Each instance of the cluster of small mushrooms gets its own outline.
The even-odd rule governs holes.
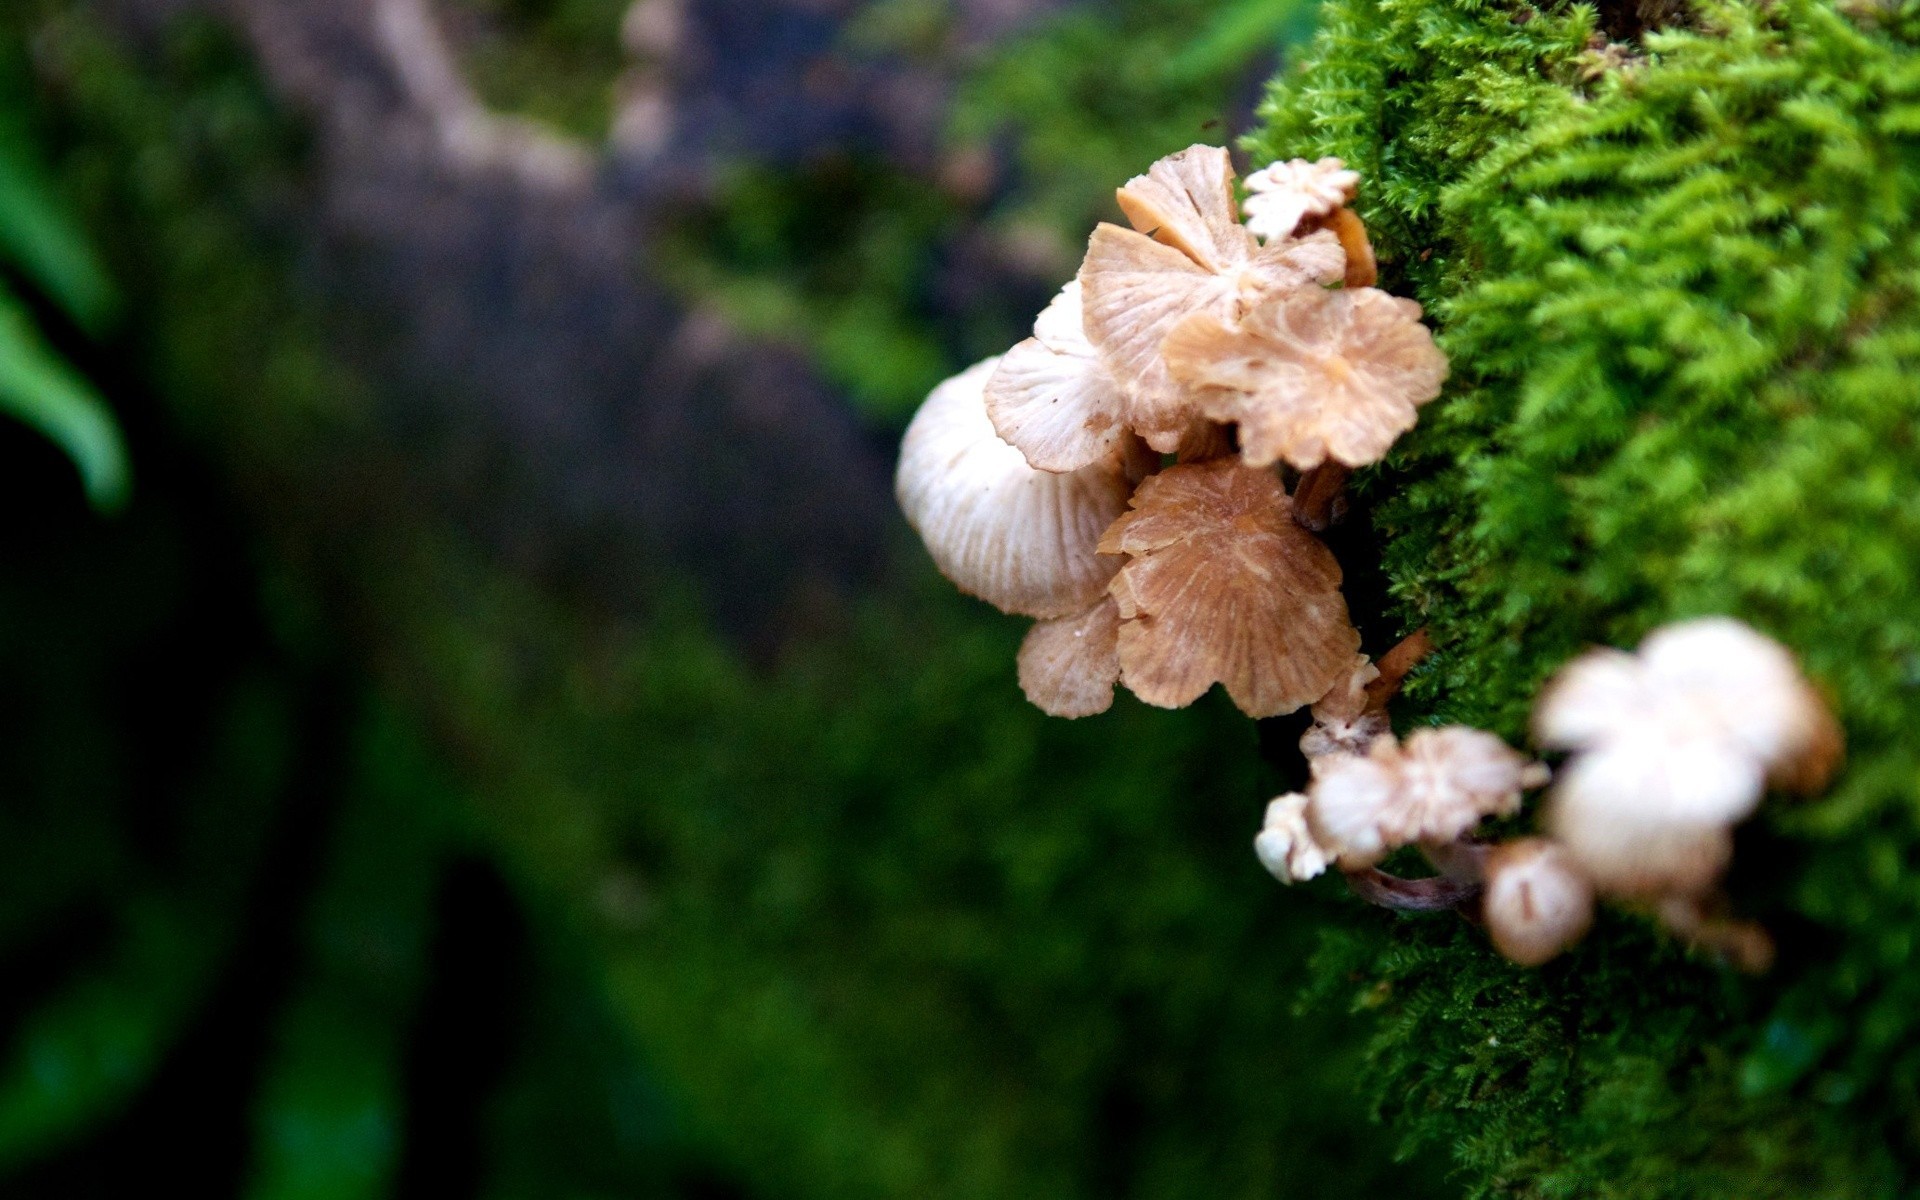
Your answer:
[[[1347,474],[1381,459],[1441,389],[1449,367],[1412,302],[1377,289],[1374,253],[1352,203],[1360,178],[1336,159],[1277,163],[1247,177],[1243,224],[1227,151],[1198,145],[1161,160],[1117,192],[1130,228],[1098,225],[1079,273],[1036,320],[1032,338],[936,387],[906,431],[895,485],[901,506],[943,573],[964,591],[1035,622],[1018,653],[1018,679],[1030,701],[1053,716],[1082,717],[1106,711],[1118,683],[1152,706],[1183,708],[1220,683],[1237,706],[1256,719],[1312,707],[1313,724],[1300,743],[1312,767],[1310,790],[1273,800],[1255,850],[1282,881],[1307,880],[1336,865],[1361,897],[1395,909],[1455,909],[1485,924],[1496,946],[1516,963],[1541,964],[1586,933],[1597,894],[1648,909],[1678,934],[1754,970],[1772,953],[1763,930],[1719,915],[1718,884],[1730,858],[1730,828],[1753,811],[1768,785],[1819,788],[1839,758],[1839,729],[1786,650],[1731,619],[1698,620],[1655,633],[1635,656],[1601,649],[1567,666],[1538,704],[1535,730],[1542,747],[1573,752],[1547,803],[1547,836],[1491,845],[1474,834],[1483,819],[1516,815],[1526,791],[1548,785],[1550,772],[1487,732],[1456,726],[1393,735],[1386,704],[1429,647],[1418,633],[1374,662],[1361,653],[1334,556],[1317,535],[1338,515]],[[1408,881],[1378,868],[1401,847],[1417,847],[1438,874]]]

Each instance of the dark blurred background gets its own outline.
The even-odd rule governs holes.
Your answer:
[[[1012,674],[1021,627],[942,585],[891,505],[896,437],[938,379],[1010,344],[1065,278],[1117,184],[1165,152],[1244,131],[1266,80],[1314,19],[1301,0],[7,0],[0,55],[0,537],[0,1195],[117,1197],[165,1183],[202,1197],[1305,1197],[1445,1194],[1428,1163],[1401,1163],[1347,1086],[1362,1064],[1350,1013],[1300,1008],[1317,931],[1355,918],[1337,886],[1277,892],[1249,848],[1297,727],[1256,728],[1216,697],[1176,714],[1131,702],[1089,722],[1048,721],[1023,703]]]

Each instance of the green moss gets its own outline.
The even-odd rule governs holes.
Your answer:
[[[1456,369],[1447,394],[1369,489],[1401,619],[1432,625],[1443,649],[1413,693],[1424,712],[1524,735],[1524,715],[1544,675],[1590,640],[1628,644],[1656,622],[1701,612],[1735,613],[1791,644],[1835,697],[1852,741],[1852,764],[1830,797],[1802,808],[1778,802],[1741,848],[1734,894],[1782,935],[1782,962],[1766,980],[1738,980],[1678,959],[1621,916],[1565,964],[1533,975],[1507,970],[1473,940],[1332,945],[1329,964],[1379,959],[1389,998],[1368,1085],[1412,1139],[1454,1146],[1476,1194],[1667,1196],[1895,1195],[1913,1183],[1920,1076],[1919,979],[1909,961],[1920,891],[1905,868],[1915,852],[1915,655],[1920,577],[1916,392],[1920,56],[1911,6],[1855,20],[1820,2],[1700,6],[1687,30],[1651,33],[1608,68],[1584,47],[1595,16],[1581,7],[1544,11],[1454,0],[1334,3],[1306,61],[1275,84],[1258,147],[1270,155],[1342,153],[1370,174],[1364,205],[1394,276],[1430,305]]]

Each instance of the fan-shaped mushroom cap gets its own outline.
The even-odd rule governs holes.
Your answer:
[[[1306,818],[1308,797],[1300,793],[1290,793],[1274,799],[1267,807],[1262,830],[1255,838],[1255,852],[1263,866],[1277,879],[1284,883],[1302,882],[1321,875],[1334,857],[1314,839]]]
[[[1245,469],[1230,459],[1174,466],[1144,481],[1132,499],[1132,510],[1115,522],[1098,544],[1101,552],[1129,556],[1110,588],[1123,619],[1118,641],[1123,682],[1146,703],[1172,708],[1185,707],[1219,681],[1242,711],[1259,718],[1288,712],[1322,697],[1350,668],[1359,643],[1340,590],[1341,569],[1325,546],[1291,520],[1289,497],[1271,472]]]
[[[1591,926],[1594,912],[1594,889],[1566,850],[1548,839],[1523,839],[1497,847],[1488,857],[1481,911],[1494,945],[1506,957],[1522,966],[1537,966],[1551,959],[1580,940]]]
[[[1393,849],[1420,841],[1450,842],[1489,816],[1517,813],[1523,789],[1537,781],[1529,760],[1489,733],[1461,726],[1417,730],[1402,746],[1390,736],[1379,738],[1366,756],[1332,755],[1312,760],[1311,819],[1318,840],[1338,853],[1343,866],[1371,866]]]
[[[915,416],[904,436],[895,492],[909,523],[918,531],[942,573],[962,589],[1006,611],[1045,619],[1081,612],[1099,601],[1120,561],[1096,550],[1101,533],[1125,510],[1132,482],[1122,453],[1072,473],[1058,474],[1033,469],[1020,452],[999,438],[985,412],[984,389],[999,360],[990,358],[937,387]]]
[[[1658,773],[1660,765],[1636,766],[1637,751],[1627,749],[1580,755],[1560,771],[1545,811],[1545,829],[1562,844],[1599,891],[1616,897],[1643,898],[1674,894],[1695,895],[1713,886],[1725,869],[1732,856],[1731,820],[1705,818],[1687,811],[1662,810],[1643,801],[1662,784],[1657,780],[1650,786],[1645,776]],[[1722,766],[1733,775],[1745,771],[1756,796],[1762,783],[1750,759],[1730,757]]]
[[[1117,642],[1119,621],[1117,608],[1111,597],[1104,597],[1088,611],[1035,624],[1024,639],[1018,657],[1018,679],[1029,701],[1049,715],[1073,719],[1108,711],[1120,672]]]
[[[1299,159],[1274,163],[1249,175],[1245,182],[1250,194],[1244,204],[1248,230],[1265,241],[1291,236],[1305,219],[1325,217],[1353,200],[1360,178],[1358,172],[1346,168],[1343,160],[1326,156],[1315,162]]]
[[[1079,470],[1112,454],[1126,435],[1122,395],[1107,366],[1084,332],[1081,287],[1077,279],[1069,283],[1036,321],[1035,336],[1014,347],[1001,361],[986,387],[986,408],[996,431],[1039,469],[1057,472]]]
[[[1589,750],[1631,744],[1643,758],[1657,753],[1669,766],[1648,775],[1664,811],[1708,819],[1737,819],[1749,813],[1760,797],[1754,770],[1736,770],[1717,787],[1703,772],[1724,762],[1723,748],[1743,753],[1773,781],[1816,791],[1836,767],[1841,752],[1841,731],[1785,647],[1735,620],[1716,616],[1667,625],[1646,638],[1635,655],[1597,648],[1564,667],[1543,694],[1535,712],[1535,734],[1544,746]],[[1717,814],[1710,806],[1716,797],[1724,803]]]
[[[1207,270],[1221,274],[1249,260],[1256,246],[1235,212],[1233,184],[1236,175],[1228,152],[1224,148],[1196,145],[1162,159],[1118,190],[1117,201],[1135,230],[1176,249]]]
[[[1233,323],[1210,311],[1186,317],[1168,331],[1162,348],[1171,378],[1190,387],[1194,408],[1212,419],[1238,423],[1243,459],[1251,466],[1265,466],[1281,459],[1304,471],[1330,458],[1353,468],[1380,460],[1398,436],[1415,426],[1418,408],[1438,396],[1449,363],[1420,320],[1420,305],[1372,288],[1337,290],[1304,288],[1275,293]]]

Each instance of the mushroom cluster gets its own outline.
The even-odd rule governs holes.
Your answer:
[[[1359,895],[1400,909],[1461,909],[1483,922],[1499,951],[1518,963],[1537,966],[1579,940],[1591,925],[1596,897],[1647,910],[1677,935],[1748,970],[1765,969],[1772,943],[1759,926],[1726,917],[1718,886],[1732,856],[1732,827],[1755,811],[1769,787],[1810,793],[1825,786],[1840,762],[1843,734],[1787,649],[1732,618],[1706,618],[1667,626],[1650,635],[1635,654],[1597,648],[1567,665],[1553,678],[1534,710],[1535,739],[1545,748],[1572,751],[1545,805],[1545,835],[1494,846],[1473,836],[1483,818],[1518,814],[1523,792],[1549,783],[1549,773],[1487,733],[1462,727],[1422,729],[1400,742],[1391,731],[1384,706],[1427,644],[1414,638],[1376,665],[1359,659],[1346,682],[1313,706],[1314,725],[1301,740],[1313,776],[1309,791],[1273,800],[1255,844],[1260,861],[1282,882],[1301,882],[1337,864]],[[1423,880],[1398,879],[1376,869],[1386,855],[1404,846],[1418,846],[1439,873]]]
[[[1099,225],[1081,269],[1036,320],[1031,338],[935,388],[906,431],[895,487],[901,506],[943,573],[962,590],[1036,622],[1019,651],[1018,677],[1028,699],[1049,714],[1078,718],[1107,710],[1117,682],[1151,705],[1182,708],[1217,684],[1251,717],[1279,716],[1322,699],[1349,675],[1361,641],[1347,613],[1339,564],[1319,539],[1346,471],[1378,461],[1439,391],[1448,369],[1414,303],[1379,292],[1364,226],[1348,207],[1359,179],[1334,159],[1273,165],[1251,177],[1247,225],[1236,208],[1234,170],[1226,150],[1198,145],[1161,160],[1117,191],[1129,227]]]

